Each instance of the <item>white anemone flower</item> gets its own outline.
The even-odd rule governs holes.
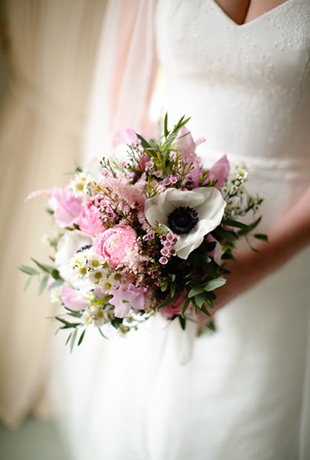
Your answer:
[[[144,212],[147,220],[153,228],[158,224],[162,225],[166,230],[178,235],[179,239],[175,245],[177,256],[183,259],[187,259],[188,255],[199,246],[203,242],[204,236],[214,230],[221,222],[226,204],[219,190],[212,187],[201,187],[188,191],[184,191],[169,187],[166,191],[146,200]]]

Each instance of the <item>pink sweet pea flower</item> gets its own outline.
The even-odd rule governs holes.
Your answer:
[[[196,145],[193,139],[189,130],[184,126],[178,131],[179,136],[176,141],[176,147],[178,151],[184,153],[185,155],[186,156],[191,153],[195,151]]]
[[[125,290],[120,286],[117,288],[111,288],[110,290],[114,297],[108,302],[115,307],[115,317],[122,318],[126,317],[131,309],[140,310],[145,310],[144,299],[144,294],[146,290],[143,288],[136,288],[133,284],[129,284],[128,288]]]
[[[228,176],[230,171],[230,165],[226,155],[225,153],[211,168],[208,175],[207,180],[208,181],[211,179],[216,179],[217,181],[215,185],[215,188],[220,189],[224,186],[224,183]]]
[[[141,154],[139,157],[138,161],[137,170],[144,171],[145,171],[146,165],[149,159],[146,154]]]
[[[181,313],[184,302],[186,295],[186,291],[184,291],[179,294],[180,295],[169,304],[160,310],[169,318],[171,318],[175,315],[177,315]]]
[[[136,242],[137,235],[135,231],[129,226],[123,225],[118,224],[113,227],[106,230],[102,233],[97,236],[94,242],[94,248],[95,252],[105,258],[113,267],[117,267],[120,263],[124,262],[130,251],[134,246]]]
[[[67,308],[73,311],[80,311],[85,309],[89,304],[89,303],[83,294],[79,291],[71,288],[65,284],[64,284],[62,288],[61,297],[62,300],[66,308]]]
[[[100,219],[101,214],[99,210],[94,205],[90,200],[85,205],[82,210],[79,217],[79,226],[81,231],[91,236],[95,236],[100,233],[104,231],[107,227],[103,224],[101,218]]]
[[[125,129],[117,132],[113,138],[112,144],[114,149],[115,148],[120,145],[125,144],[130,145],[133,147],[139,146],[140,142],[140,141],[137,136],[135,131],[132,129]]]
[[[64,228],[73,225],[74,223],[78,223],[78,219],[82,208],[82,197],[76,197],[73,192],[69,189],[63,189],[55,187],[53,188],[51,196],[49,200],[49,204],[54,212],[54,218],[56,223],[59,227]]]

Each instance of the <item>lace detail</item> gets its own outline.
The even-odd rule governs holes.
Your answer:
[[[190,9],[186,1],[174,0],[167,3],[163,0],[159,4],[157,21],[159,55],[163,67],[168,77],[169,98],[168,107],[175,117],[185,113],[191,114],[194,127],[194,135],[207,137],[207,144],[211,149],[228,150],[255,157],[275,156],[279,158],[289,158],[293,151],[297,155],[302,155],[306,162],[305,145],[310,145],[305,110],[310,104],[309,94],[310,82],[308,69],[310,42],[310,34],[308,28],[310,12],[310,0],[289,0],[266,14],[242,26],[236,25],[213,0],[192,0]],[[225,114],[221,108],[225,106]],[[251,118],[251,126],[247,124]],[[240,139],[244,139],[244,143],[240,143]],[[251,144],[251,152],[247,151]]]

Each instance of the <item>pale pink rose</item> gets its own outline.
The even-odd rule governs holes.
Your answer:
[[[180,295],[169,304],[160,310],[161,311],[169,318],[171,318],[175,315],[177,315],[181,313],[184,302],[186,295],[186,291],[183,291],[183,292],[179,294]]]
[[[80,291],[73,289],[72,289],[65,284],[62,286],[61,298],[65,306],[69,309],[73,311],[77,311],[84,310],[89,304],[89,303],[85,296]]]
[[[79,226],[81,231],[91,236],[95,236],[99,233],[103,232],[107,228],[102,222],[100,218],[101,214],[99,210],[95,207],[90,200],[83,208],[80,214],[79,219]]]
[[[116,267],[125,260],[130,251],[135,245],[137,236],[135,231],[129,226],[119,224],[113,227],[106,230],[102,233],[97,236],[94,243],[94,249],[98,254],[102,256],[114,267]]]
[[[215,185],[215,188],[220,189],[224,186],[224,183],[228,176],[230,171],[230,165],[226,155],[225,153],[211,168],[208,175],[207,180],[208,181],[211,179],[216,179],[217,181]]]
[[[76,197],[71,190],[54,187],[52,194],[49,200],[49,204],[51,208],[54,212],[54,217],[55,221],[58,226],[63,228],[71,226],[75,223],[78,223],[78,219],[82,208],[82,197]]]
[[[136,288],[133,284],[129,284],[128,288],[124,290],[121,285],[117,288],[111,288],[110,290],[113,296],[109,303],[115,307],[115,317],[122,318],[126,317],[131,309],[140,310],[145,310],[144,300],[145,302],[144,295],[146,290],[143,288]]]

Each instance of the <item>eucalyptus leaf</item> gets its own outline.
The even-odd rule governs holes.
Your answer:
[[[20,271],[24,272],[25,273],[32,276],[35,275],[39,275],[40,273],[39,271],[31,267],[29,267],[24,265],[20,265],[22,266],[18,267]]]
[[[204,294],[198,294],[200,295],[196,295],[194,298],[195,303],[199,309],[201,309],[204,303]]]
[[[47,273],[42,279],[40,284],[39,286],[38,295],[40,296],[42,294],[46,287],[49,277],[49,276]]]
[[[216,278],[216,279],[208,281],[204,286],[204,290],[208,292],[211,291],[212,291],[222,286],[226,283],[226,279],[224,278]]]
[[[23,291],[25,292],[29,287],[31,283],[32,279],[32,278],[33,277],[29,276],[25,284]]]
[[[44,264],[41,263],[32,258],[31,260],[43,271],[47,273],[51,274],[55,268],[51,266]]]
[[[75,343],[77,336],[77,330],[76,328],[72,334],[70,345],[70,352],[72,353]]]
[[[192,298],[204,292],[204,287],[198,286],[193,288],[189,291],[188,296],[190,298]]]

